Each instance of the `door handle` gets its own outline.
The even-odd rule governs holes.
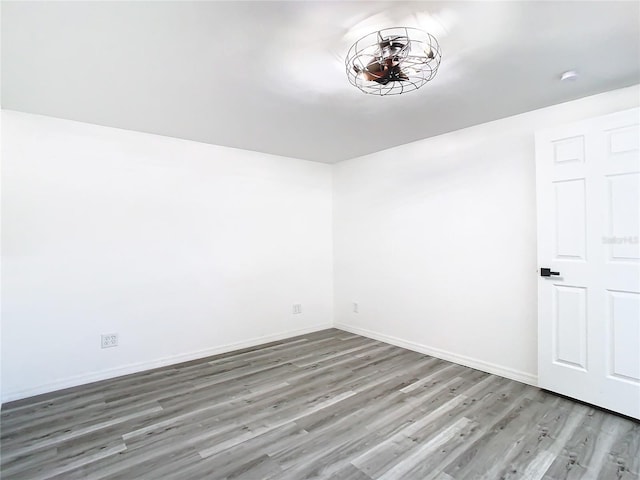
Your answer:
[[[540,274],[542,277],[559,276],[560,274],[560,272],[553,271],[552,272],[550,268],[544,268],[544,267],[540,269]]]

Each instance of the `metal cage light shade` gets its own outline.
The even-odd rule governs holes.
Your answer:
[[[349,50],[345,61],[346,71],[350,83],[366,93],[380,95],[394,95],[416,90],[432,79],[437,72],[442,56],[439,44],[432,35],[420,29],[408,27],[392,27],[370,33],[354,43]]]

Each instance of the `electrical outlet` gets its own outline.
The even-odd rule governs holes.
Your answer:
[[[117,333],[113,333],[111,334],[105,334],[101,335],[101,348],[107,348],[114,347],[118,346],[118,335]]]
[[[353,302],[353,313],[359,313],[359,304],[357,302]]]
[[[300,304],[293,304],[292,314],[301,314],[302,312],[302,305]]]

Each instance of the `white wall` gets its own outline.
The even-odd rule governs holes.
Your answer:
[[[330,326],[334,315],[336,326],[534,384],[536,373],[536,238],[533,134],[537,129],[638,106],[640,88],[635,86],[485,124],[348,161],[333,166],[8,111],[2,112],[2,399],[6,401],[85,382],[211,354]],[[99,334],[119,332],[120,347],[100,350]],[[292,303],[303,303],[303,315],[291,315]],[[360,314],[352,313],[353,302],[359,302]]]
[[[198,357],[332,325],[331,165],[327,165],[9,111],[2,112],[2,390],[5,401],[97,379]],[[119,333],[120,347],[100,350],[100,333]],[[292,303],[302,303],[304,313],[292,316]]]
[[[633,107],[639,105],[640,89],[635,86],[539,110],[435,137],[337,164],[334,170],[334,319],[339,327],[530,383],[537,382],[537,287],[534,132],[539,129]],[[353,313],[352,302],[359,302],[359,313]]]

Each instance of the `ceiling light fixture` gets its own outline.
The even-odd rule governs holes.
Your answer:
[[[354,43],[349,50],[345,61],[347,75],[350,83],[366,93],[380,95],[394,95],[416,90],[432,79],[437,72],[441,59],[441,52],[438,42],[431,34],[419,29],[407,27],[395,27],[383,29],[369,34]]]

